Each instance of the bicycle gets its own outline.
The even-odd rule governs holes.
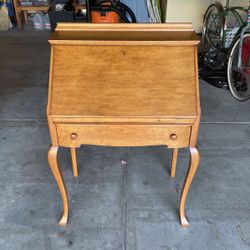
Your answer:
[[[236,37],[233,42],[230,49],[229,54],[227,66],[227,74],[228,84],[231,92],[234,97],[240,101],[244,101],[250,98],[250,5],[248,11],[248,16],[246,25],[243,26],[240,32]]]
[[[223,68],[227,68],[227,75],[229,87],[232,94],[237,100],[247,100],[249,97],[249,90],[250,86],[249,81],[249,69],[250,65],[249,60],[250,60],[249,35],[248,31],[250,27],[249,22],[250,5],[248,10],[242,7],[229,7],[229,0],[227,0],[226,6],[224,7],[219,3],[215,3],[210,5],[206,12],[203,20],[202,41],[202,49],[206,63],[213,69]],[[244,21],[241,15],[243,13],[248,13],[248,17],[247,22]],[[241,51],[239,54],[239,47]]]
[[[229,6],[229,0],[227,0],[225,8],[220,3],[216,2],[210,5],[207,10],[204,16],[203,22],[202,37],[202,48],[203,54],[210,48],[212,44],[217,43],[222,47],[220,48],[225,50],[229,48],[234,37],[240,28],[245,22],[241,16],[240,12],[246,13],[246,9],[238,6],[232,7]],[[232,19],[234,19],[234,25],[230,24],[230,14]]]

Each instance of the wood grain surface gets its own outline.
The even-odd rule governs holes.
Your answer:
[[[111,47],[103,46],[59,46],[54,49],[55,59],[53,69],[53,79],[52,88],[53,96],[51,104],[51,113],[55,115],[96,116],[189,116],[194,117],[198,114],[196,110],[195,82],[196,75],[194,49],[193,46],[182,48],[160,46],[154,47],[134,46],[130,47],[120,46]]]
[[[168,125],[158,125],[136,124],[138,125],[130,124],[100,124],[96,125],[92,124],[76,125],[78,124],[62,125],[58,124],[57,129],[59,145],[63,146],[78,147],[82,144],[87,144],[109,146],[138,146],[161,145],[166,145],[172,148],[183,147],[187,147],[189,143],[191,127],[187,125],[188,126]],[[171,139],[171,135],[176,135],[176,139]],[[71,134],[76,135],[75,138],[72,138]]]

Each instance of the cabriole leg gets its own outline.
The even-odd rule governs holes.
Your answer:
[[[69,211],[68,198],[67,192],[66,189],[61,172],[58,166],[57,159],[58,146],[52,146],[49,148],[48,155],[48,161],[53,174],[57,182],[62,199],[63,203],[63,214],[61,220],[60,219],[59,224],[60,226],[64,226],[67,224]]]
[[[171,171],[171,177],[172,177],[174,178],[176,174],[177,156],[178,158],[178,150],[179,149],[175,148],[173,150],[172,156]]]
[[[188,221],[186,217],[185,210],[185,206],[186,200],[191,184],[199,165],[199,160],[200,158],[198,149],[195,147],[191,147],[190,150],[190,163],[189,168],[187,172],[186,178],[184,183],[182,192],[181,196],[180,205],[180,217],[181,225],[184,227],[188,227],[189,225]]]
[[[27,11],[23,11],[25,23],[27,24],[28,22],[28,12]]]
[[[72,147],[71,148],[71,155],[72,161],[73,173],[74,177],[78,177],[78,169],[76,155],[76,148]]]

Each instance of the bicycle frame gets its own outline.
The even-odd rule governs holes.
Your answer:
[[[226,5],[224,8],[224,12],[230,12],[234,13],[238,20],[241,25],[245,24],[244,23],[244,20],[242,19],[240,15],[237,11],[238,10],[245,12],[246,12],[246,9],[243,7],[238,6],[232,7],[230,7],[229,2],[231,0],[227,0]]]
[[[229,0],[227,0],[226,6],[224,7],[222,12],[215,16],[211,23],[211,25],[213,25],[218,17],[218,16],[222,16],[224,21],[223,25],[222,36],[222,49],[227,50],[229,50],[230,46],[227,49],[226,46],[226,34],[225,30],[227,30],[227,22],[226,18],[231,12],[234,17],[235,17],[239,25],[239,29],[235,36],[237,36],[241,30],[241,27],[243,27],[245,23],[245,21],[244,21],[239,13],[240,11],[245,12],[247,12],[247,9],[238,6],[232,7],[229,6]]]

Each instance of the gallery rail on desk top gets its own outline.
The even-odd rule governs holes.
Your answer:
[[[113,41],[112,45],[113,44],[118,44],[123,42],[130,43],[128,42],[135,43],[134,42],[147,44],[145,43],[150,41],[149,45],[160,44],[168,44],[172,45],[175,44],[191,45],[199,43],[199,39],[195,32],[190,23],[173,23],[151,24],[114,24],[110,25],[106,24],[80,24],[62,23],[58,23],[57,27],[55,31],[49,40],[51,44],[65,44],[69,41],[73,41],[78,44],[83,43],[100,43]]]

